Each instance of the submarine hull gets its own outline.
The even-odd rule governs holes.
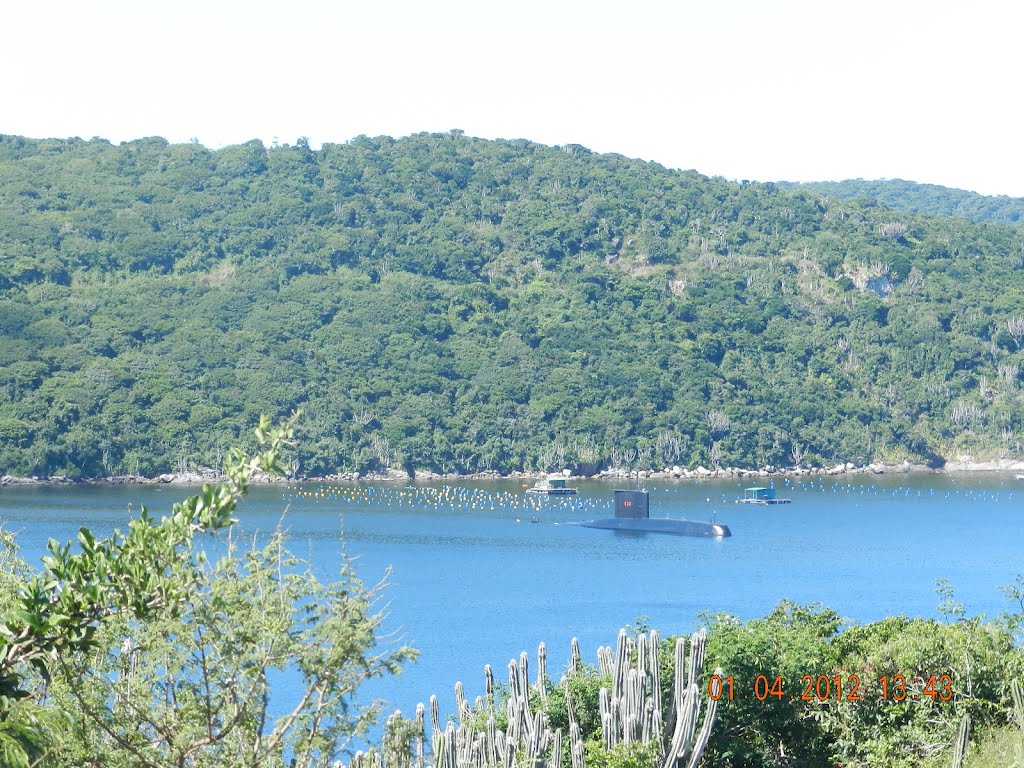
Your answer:
[[[635,532],[663,533],[687,536],[719,538],[730,537],[731,532],[728,526],[724,524],[700,521],[693,521],[672,519],[616,517],[582,522],[579,524],[585,527]]]

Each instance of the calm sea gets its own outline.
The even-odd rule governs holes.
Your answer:
[[[573,522],[610,515],[611,483],[581,481],[579,497],[528,502],[519,483],[499,481],[423,486],[307,486],[256,488],[240,509],[241,527],[248,532],[272,530],[280,521],[288,529],[292,550],[326,577],[336,574],[342,550],[354,558],[361,580],[373,584],[391,567],[387,626],[421,651],[421,658],[398,678],[373,684],[368,690],[411,716],[416,704],[437,692],[444,712],[454,712],[453,683],[462,679],[471,700],[483,690],[482,667],[489,662],[502,679],[509,659],[527,649],[533,659],[539,641],[547,642],[550,670],[557,675],[566,665],[571,637],[578,637],[585,656],[593,662],[598,645],[612,644],[619,628],[645,620],[665,634],[690,631],[703,611],[725,611],[746,619],[765,615],[780,599],[824,603],[852,622],[868,622],[892,614],[937,616],[936,579],[948,579],[969,614],[994,616],[1011,607],[999,589],[1024,572],[1024,481],[1005,476],[830,476],[775,482],[778,495],[791,498],[792,504],[767,507],[733,504],[743,487],[735,481],[649,482],[652,515],[716,520],[729,524],[734,536],[723,540],[620,533],[578,527]],[[190,491],[181,487],[45,487],[0,488],[0,522],[18,534],[24,557],[36,562],[48,538],[72,539],[81,525],[103,534],[124,525],[142,503],[158,516]]]

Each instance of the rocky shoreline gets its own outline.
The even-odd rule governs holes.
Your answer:
[[[966,456],[936,469],[920,464],[913,464],[907,461],[897,464],[870,463],[866,464],[840,463],[833,466],[741,468],[733,467],[710,469],[700,466],[692,469],[676,466],[661,469],[627,470],[614,468],[602,470],[593,474],[573,475],[570,469],[555,474],[582,479],[620,479],[639,474],[640,478],[678,481],[723,478],[751,478],[813,476],[907,474],[913,473],[934,474],[981,472],[1024,473],[1024,461],[1004,459],[977,462]],[[495,470],[469,474],[446,474],[420,470],[412,478],[406,471],[391,469],[386,472],[342,473],[320,477],[280,477],[263,474],[252,479],[253,484],[336,482],[419,482],[510,479],[517,480],[535,480],[550,473],[515,471],[503,474]],[[224,474],[208,467],[183,473],[165,473],[155,477],[121,475],[98,478],[76,479],[65,476],[43,477],[18,477],[5,475],[0,478],[0,487],[42,484],[59,485],[195,485],[220,482],[224,479]]]

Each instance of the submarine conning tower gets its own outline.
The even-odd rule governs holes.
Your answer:
[[[613,491],[616,518],[639,519],[649,519],[649,492],[641,490],[621,490],[617,489]]]

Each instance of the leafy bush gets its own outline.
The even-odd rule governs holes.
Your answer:
[[[705,616],[710,630],[708,662],[725,668],[733,680],[734,699],[722,702],[718,724],[708,749],[708,764],[718,767],[757,768],[782,764],[796,766],[888,766],[908,768],[947,760],[962,716],[968,713],[976,739],[1006,723],[1011,703],[1010,682],[1024,677],[1024,656],[1005,623],[963,619],[951,622],[898,616],[861,626],[843,626],[836,612],[818,605],[803,606],[783,601],[767,617],[743,623],[725,614]],[[882,677],[887,683],[883,698]]]

